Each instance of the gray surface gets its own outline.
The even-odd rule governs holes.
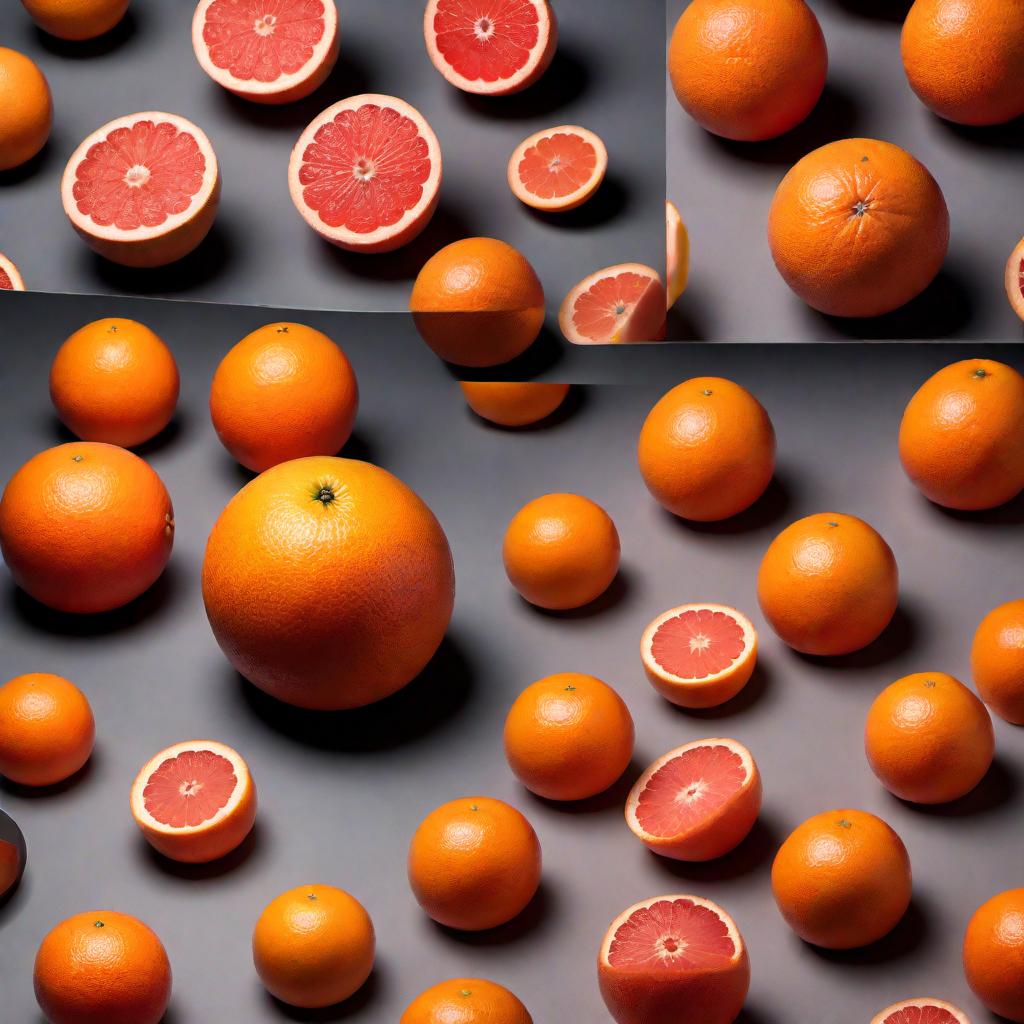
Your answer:
[[[729,143],[704,131],[683,111],[667,83],[668,190],[690,228],[694,261],[690,288],[670,322],[669,337],[698,340],[798,342],[847,339],[956,338],[1020,341],[1023,328],[1006,301],[1002,274],[1010,251],[1024,233],[1024,207],[1019,190],[1024,171],[1024,118],[1006,126],[981,129],[958,127],[934,117],[916,98],[906,81],[899,51],[900,26],[910,0],[809,0],[821,23],[831,53],[825,96],[807,121],[780,139],[760,144]],[[811,150],[837,139],[864,136],[887,140],[907,148],[929,168],[944,191],[951,212],[952,240],[946,267],[932,287],[901,311],[869,321],[828,318],[810,309],[792,294],[774,268],[766,238],[767,213],[776,187],[790,167]],[[666,24],[669,34],[686,4],[685,0],[666,0]]]
[[[48,77],[55,96],[55,131],[42,154],[23,168],[0,176],[0,248],[20,266],[28,287],[40,290],[140,294],[307,308],[374,310],[406,308],[409,284],[424,261],[445,243],[470,235],[494,235],[516,245],[535,264],[555,313],[567,290],[593,270],[611,263],[640,260],[661,267],[664,261],[664,110],[662,104],[663,19],[660,0],[556,0],[561,29],[558,56],[540,83],[517,96],[489,101],[468,96],[449,86],[428,60],[422,33],[423,0],[339,0],[341,44],[338,68],[312,97],[282,108],[267,108],[235,98],[205,76],[192,53],[190,27],[194,4],[185,0],[135,0],[123,25],[92,44],[64,44],[38,32],[16,0],[4,0],[2,43],[32,55]],[[194,254],[170,268],[142,272],[120,268],[93,255],[71,230],[59,201],[59,180],[68,157],[86,135],[116,116],[148,109],[167,110],[189,117],[207,132],[217,153],[225,186],[214,232]],[[407,248],[382,256],[348,255],[320,240],[302,221],[289,199],[285,173],[291,148],[304,127],[331,102],[362,91],[391,93],[412,102],[430,121],[444,149],[444,179],[439,210],[424,234]],[[533,213],[512,196],[505,179],[507,160],[520,141],[539,129],[565,123],[581,123],[602,135],[610,154],[609,178],[590,204],[560,218]]]

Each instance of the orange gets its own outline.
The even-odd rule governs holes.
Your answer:
[[[94,38],[107,32],[121,21],[129,5],[129,0],[21,0],[27,11],[39,27],[50,34],[66,40],[79,41]]]
[[[761,141],[779,136],[802,122],[816,105],[824,88],[828,64],[827,45],[816,16],[803,0],[692,0],[679,18],[669,44],[668,69],[677,98],[685,110],[706,130],[732,140]]]
[[[804,157],[790,170],[777,189],[769,212],[768,237],[773,259],[783,279],[804,302],[823,313],[843,317],[873,317],[893,311],[917,296],[934,280],[944,263],[949,241],[949,214],[941,189],[927,169],[908,152],[888,142],[859,138],[831,142]]]
[[[1024,725],[1024,598],[999,605],[985,616],[974,635],[971,652],[972,673],[980,696],[991,709],[1012,724]]]
[[[305,1008],[320,1008],[330,1006],[349,998],[364,984],[373,969],[375,956],[375,935],[372,920],[360,902],[343,890],[329,885],[303,885],[283,892],[266,906],[256,923],[252,938],[254,964],[261,981],[273,996],[290,1005]]]
[[[561,673],[540,679],[525,689],[514,702],[506,718],[504,729],[505,753],[512,771],[529,790],[546,799],[567,801],[584,799],[603,792],[619,779],[628,766],[633,752],[634,724],[627,706],[616,691],[598,678],[578,673]]]
[[[47,81],[39,67],[27,56],[9,48],[0,47],[0,171],[8,170],[25,163],[40,151],[48,139],[52,124],[52,97]]]
[[[532,826],[518,810],[499,800],[486,797],[465,797],[442,805],[426,816],[412,837],[408,857],[408,875],[413,894],[424,911],[439,924],[466,931],[479,931],[505,924],[523,911],[538,889],[541,873],[541,847]]]
[[[504,427],[520,427],[540,422],[550,415],[561,405],[569,391],[569,384],[538,382],[461,382],[460,387],[468,405],[481,418]]]
[[[173,544],[174,516],[171,501],[163,482],[145,461],[120,447],[94,442],[76,442],[53,447],[31,458],[11,478],[0,500],[0,549],[15,582],[35,599],[62,612],[97,613],[120,607],[145,592],[163,572]]]
[[[532,266],[518,250],[500,240],[476,237],[454,242],[440,250],[425,263],[414,282],[409,304],[417,329],[425,342],[441,359],[464,366],[485,367],[505,363],[525,351],[537,337],[544,322],[545,300],[542,286]]]
[[[898,603],[898,569],[890,547],[870,525],[856,517],[834,513],[818,513],[792,523],[773,540],[762,561],[757,579],[758,599],[767,622],[787,645],[805,654],[829,656],[847,654],[867,646],[881,634],[891,621]]]
[[[220,441],[236,460],[249,469],[259,473],[283,461],[310,456],[336,454],[349,439],[358,409],[358,389],[355,375],[344,353],[328,336],[308,326],[294,323],[270,323],[248,334],[225,355],[214,374],[210,397],[211,416]]]
[[[506,988],[493,982],[475,978],[454,978],[431,987],[416,997],[403,1013],[398,1024],[533,1024],[533,1019],[521,1001]]]
[[[50,369],[50,395],[59,417],[68,429],[82,439],[130,447],[141,444],[158,434],[171,421],[179,395],[179,372],[173,356],[160,337],[143,324],[128,319],[106,318],[88,324],[73,333],[58,350]]]
[[[752,505],[764,492],[772,478],[775,465],[775,433],[769,416],[754,396],[738,384],[720,377],[698,377],[685,381],[667,392],[649,412],[639,436],[638,455],[641,475],[654,498],[677,517],[698,521],[715,521],[730,518]]]
[[[42,941],[35,959],[34,982],[36,998],[48,1021],[55,1024],[156,1024],[163,1018],[171,994],[171,969],[165,949],[157,936],[146,924],[132,916],[108,910],[94,910],[72,916],[55,926]]]
[[[939,672],[926,672],[909,675],[891,684],[874,701],[868,713],[865,730],[865,750],[872,770],[886,789],[902,799],[921,804],[943,803],[966,795],[982,780],[992,763],[995,741],[991,720],[982,702],[966,687],[952,676]]]
[[[989,509],[1006,503],[1024,489],[1024,377],[1010,366],[986,359],[968,359],[941,368],[921,386],[908,403],[899,430],[899,454],[908,476],[929,500],[945,507],[963,510]]]
[[[95,735],[95,724],[89,702],[81,691],[65,678],[47,673],[32,673],[13,678],[0,687],[0,774],[21,785],[38,786],[52,785],[69,778],[85,764],[92,752]]]
[[[968,924],[963,943],[963,962],[968,983],[979,1000],[995,1014],[1019,1024],[1024,1024],[1024,887],[999,893],[979,907]]]
[[[613,521],[601,507],[587,498],[573,494],[548,494],[529,502],[516,513],[506,530],[503,546],[503,559],[507,575],[513,586],[527,602],[546,609],[567,610],[588,604],[604,593],[618,572],[620,553],[619,537]]]

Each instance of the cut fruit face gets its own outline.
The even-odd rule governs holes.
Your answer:
[[[941,1000],[924,998],[908,1000],[891,1006],[874,1017],[871,1024],[972,1024],[966,1014],[953,1005]]]
[[[559,126],[536,133],[525,140],[513,153],[508,166],[508,179],[510,187],[517,198],[530,207],[547,212],[563,212],[579,207],[596,192],[604,178],[607,167],[607,151],[601,139],[592,132],[578,126]]]
[[[685,290],[688,281],[689,269],[689,238],[687,229],[675,204],[666,200],[667,290],[667,308],[673,307]]]
[[[25,291],[25,286],[22,277],[17,267],[12,261],[2,254],[0,254],[0,290],[14,290]]]
[[[627,263],[605,268],[590,275],[569,292],[559,312],[559,324],[566,339],[575,344],[615,344],[662,340],[665,332],[666,292],[659,274],[650,267],[642,264]]]
[[[407,102],[392,96],[365,94],[345,99],[326,109],[306,128],[293,149],[289,165],[289,188],[294,204],[305,221],[326,241],[355,252],[388,252],[408,243],[426,227],[437,205],[442,171],[441,149],[435,134],[421,114]]]
[[[1024,239],[1023,237],[1011,254],[1006,266],[1005,281],[1007,295],[1012,307],[1020,319],[1024,322]]]

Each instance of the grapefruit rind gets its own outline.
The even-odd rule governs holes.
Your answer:
[[[559,310],[559,325],[565,338],[573,344],[589,345],[600,344],[622,344],[663,340],[665,333],[665,315],[667,307],[667,296],[660,274],[648,265],[637,263],[624,263],[603,268],[589,275],[570,290]],[[649,284],[631,308],[616,312],[621,318],[614,329],[606,337],[600,338],[585,334],[575,324],[574,315],[578,301],[602,281],[623,275],[637,275],[648,280]]]
[[[545,212],[566,212],[577,208],[589,200],[602,184],[607,170],[608,158],[607,150],[602,140],[594,133],[579,125],[563,125],[539,131],[528,137],[515,149],[508,163],[507,176],[510,188],[515,196],[527,206]],[[596,158],[594,168],[588,178],[576,190],[560,196],[544,197],[530,191],[522,180],[519,169],[527,152],[545,140],[560,135],[572,135],[581,139],[593,149]]]
[[[670,200],[666,201],[667,309],[672,309],[684,292],[688,283],[690,246],[688,232],[677,207]]]
[[[944,1011],[958,1024],[971,1024],[970,1020],[964,1012],[953,1005],[940,999],[923,997],[908,1000],[892,1005],[883,1010],[872,1019],[871,1024],[895,1024],[889,1018],[903,1010],[914,1009],[936,1009]],[[948,1022],[931,1021],[920,1018],[920,1024],[948,1024]],[[918,1024],[919,1017],[906,1018],[906,1024],[913,1020],[914,1024]],[[897,1024],[905,1024],[902,1020]]]
[[[1007,262],[1005,274],[1006,293],[1012,308],[1019,318],[1024,322],[1024,238],[1022,238],[1011,254]]]
[[[23,278],[17,266],[7,257],[0,253],[0,272],[5,274],[10,283],[9,288],[1,284],[0,287],[4,290],[26,291]]]

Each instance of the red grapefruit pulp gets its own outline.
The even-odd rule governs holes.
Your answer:
[[[535,209],[551,212],[567,211],[578,207],[588,200],[600,186],[606,172],[608,159],[606,147],[597,135],[580,126],[560,126],[535,133],[518,146],[510,158],[507,174],[510,187],[518,199]]]
[[[0,290],[25,290],[24,282],[16,265],[4,255],[0,253]]]
[[[1006,292],[1012,307],[1020,319],[1024,321],[1024,238],[1022,238],[1011,254],[1006,266],[1005,279]]]
[[[664,337],[667,295],[659,274],[648,265],[627,263],[605,268],[590,275],[572,289],[562,304],[559,314],[559,324],[566,339],[576,344],[609,344],[659,340]]]
[[[889,1007],[873,1018],[871,1024],[970,1024],[968,1016],[954,1006],[941,1000],[925,998],[908,1000]]]

